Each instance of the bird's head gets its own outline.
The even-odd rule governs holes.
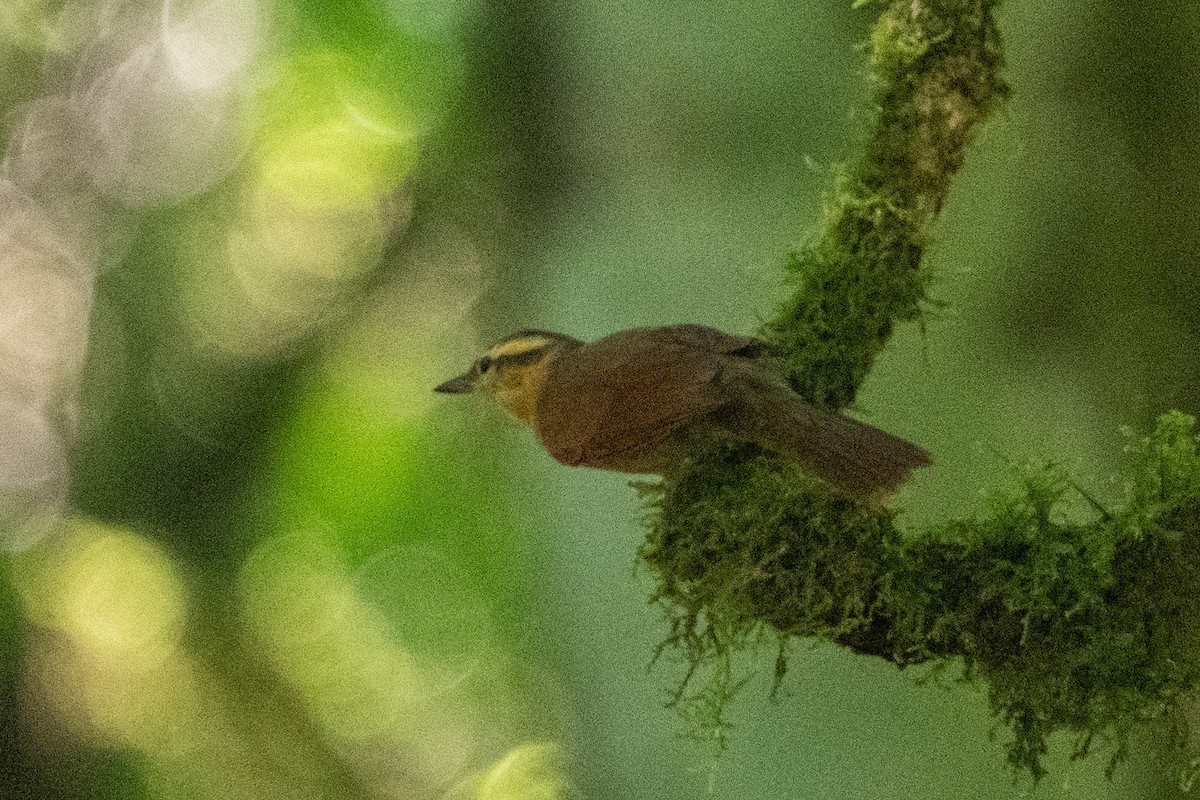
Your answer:
[[[434,391],[452,394],[468,393],[482,395],[494,401],[518,418],[532,426],[536,415],[536,404],[551,361],[562,352],[583,345],[581,341],[562,334],[537,330],[525,330],[501,340],[478,358],[467,372],[436,387]]]

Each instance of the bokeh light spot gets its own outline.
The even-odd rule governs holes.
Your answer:
[[[173,73],[183,85],[210,92],[228,83],[248,66],[255,54],[260,36],[260,12],[256,0],[209,0],[178,19],[171,19],[171,1],[167,0],[164,6],[164,44]]]
[[[452,698],[436,690],[440,682],[432,665],[422,664],[392,636],[386,616],[363,597],[332,549],[312,536],[290,535],[264,541],[247,561],[242,575],[246,616],[281,678],[291,685],[331,744],[358,769],[360,777],[371,786],[389,786],[400,796],[425,796],[462,772],[475,742],[470,716],[455,708]]]
[[[184,320],[191,342],[217,347],[237,359],[268,359],[301,340],[338,314],[358,279],[379,265],[386,239],[407,221],[407,214],[394,213],[408,195],[401,185],[415,164],[420,133],[403,106],[360,79],[353,62],[344,54],[323,50],[282,61],[275,67],[275,80],[261,95],[262,121],[240,201],[226,231],[196,228],[190,250]],[[224,238],[223,247],[213,248],[213,235]]]
[[[24,269],[7,269],[0,262],[0,378],[14,383],[19,382],[43,392],[75,376],[82,364],[86,346],[88,317],[92,299],[92,282],[84,278],[39,270],[33,264],[26,264]]]
[[[120,660],[123,664],[156,665],[172,654],[182,637],[185,618],[185,604],[183,586],[172,564],[158,547],[134,533],[85,520],[70,520],[59,537],[23,555],[17,566],[19,586],[35,619],[62,630],[95,658]]]
[[[153,660],[166,655],[175,647],[182,634],[184,611],[182,588],[172,566],[161,552],[144,539],[116,530],[96,531],[96,538],[66,565],[64,578],[66,591],[63,601],[63,620],[67,628],[97,649],[125,655],[136,653],[140,660]]]
[[[416,654],[434,658],[447,665],[464,665],[479,657],[494,636],[491,614],[477,579],[470,575],[447,553],[430,543],[415,543],[389,549],[377,555],[357,571],[356,577],[365,594],[382,607],[387,608],[390,622],[406,646]]]
[[[444,35],[460,24],[473,5],[472,0],[388,0],[388,8],[396,24],[413,35],[422,36],[433,36]]]
[[[87,142],[95,151],[92,165],[94,186],[103,193],[133,208],[177,204],[208,190],[229,173],[247,149],[247,130],[242,98],[233,86],[201,89],[185,84],[170,67],[172,60],[159,41],[144,41],[126,50],[116,49],[97,58],[90,75],[80,75],[81,83],[91,78],[73,100],[85,123]]]
[[[478,783],[473,800],[562,800],[571,796],[569,783],[566,778],[561,750],[555,743],[541,742],[522,745],[511,751],[483,774]]]
[[[0,383],[0,492],[38,487],[54,480],[66,468],[61,437],[51,424],[44,407],[17,402],[16,393]]]
[[[329,51],[319,51],[282,63],[280,79],[261,98],[264,109],[258,149],[260,189],[294,205],[328,209],[357,207],[374,201],[395,187],[413,167],[421,132],[410,109],[357,77],[355,65],[344,55]]]
[[[213,720],[203,720],[204,707],[194,668],[187,659],[169,658],[150,668],[136,660],[129,662],[106,660],[91,661],[82,677],[81,693],[90,723],[108,736],[160,756],[187,757],[202,744],[207,728],[211,728]]]

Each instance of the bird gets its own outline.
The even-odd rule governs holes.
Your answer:
[[[769,343],[759,338],[730,334],[697,323],[625,329],[589,343],[568,335],[539,329],[522,330],[490,346],[465,373],[435,387],[438,393],[482,395],[531,428],[547,452],[561,464],[636,474],[670,475],[697,449],[713,442],[748,443],[793,462],[845,495],[875,505],[886,502],[914,471],[932,463],[929,453],[920,446],[838,412],[809,402],[790,387]]]

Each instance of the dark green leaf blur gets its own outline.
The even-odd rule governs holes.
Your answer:
[[[665,800],[679,798],[1155,800],[1180,796],[1149,725],[1110,782],[1104,742],[1079,762],[1060,741],[1039,784],[1012,772],[983,691],[954,672],[905,671],[830,647],[795,647],[781,692],[771,699],[775,649],[743,654],[726,746],[687,738],[695,727],[663,706],[683,667],[668,654],[648,668],[667,630],[634,563],[645,510],[626,476],[558,466],[519,424],[471,399],[432,393],[494,340],[522,328],[547,328],[590,339],[633,325],[696,322],[750,335],[787,296],[786,256],[815,234],[838,164],[860,148],[872,116],[862,48],[876,9],[838,2],[643,3],[438,0],[2,0],[0,27],[0,799]],[[936,462],[900,493],[900,529],[985,511],[991,492],[1013,486],[1025,461],[1053,459],[1100,504],[1124,498],[1125,424],[1145,433],[1165,410],[1200,411],[1200,4],[1009,2],[1000,12],[1012,99],[984,125],[951,189],[925,260],[934,306],[923,322],[899,329],[856,400],[855,415],[928,448]]]

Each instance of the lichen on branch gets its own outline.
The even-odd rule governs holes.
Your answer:
[[[1076,737],[1076,755],[1086,755],[1097,737],[1115,742],[1113,764],[1123,757],[1131,730],[1149,720],[1165,720],[1182,755],[1188,731],[1177,708],[1200,682],[1200,622],[1192,610],[1200,593],[1200,467],[1193,419],[1177,412],[1164,415],[1152,435],[1135,443],[1129,495],[1121,508],[1104,509],[1051,463],[1021,473],[1018,491],[996,495],[990,513],[900,534],[893,511],[864,507],[828,489],[796,467],[748,447],[714,445],[656,484],[643,486],[649,532],[639,556],[658,582],[654,597],[671,625],[663,647],[682,656],[688,668],[672,702],[711,726],[721,725],[723,707],[738,684],[730,655],[767,634],[778,639],[777,681],[787,669],[787,642],[800,638],[824,640],[902,666],[962,661],[967,675],[985,681],[992,710],[1013,730],[1008,755],[1013,765],[1040,777],[1049,734],[1065,730]],[[920,316],[926,291],[919,267],[929,233],[976,126],[1005,95],[999,34],[993,16],[997,0],[898,0],[884,4],[871,38],[871,67],[879,116],[861,159],[842,170],[819,237],[787,264],[797,289],[762,332],[779,350],[796,390],[818,404],[848,407],[896,323]]]

